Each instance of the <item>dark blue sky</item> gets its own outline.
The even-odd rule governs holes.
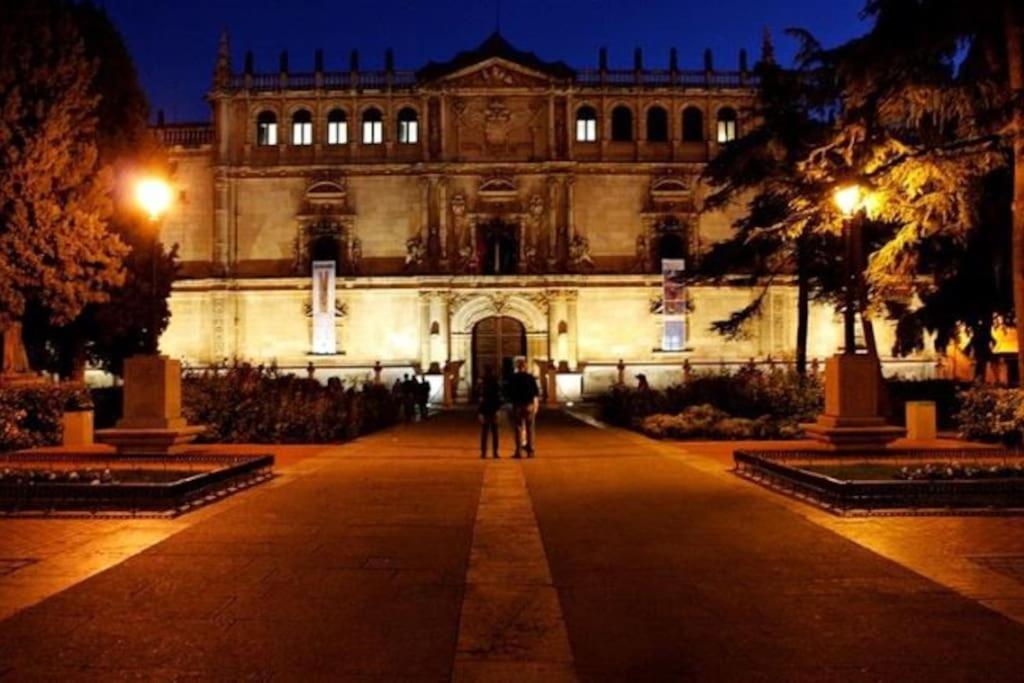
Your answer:
[[[226,27],[230,34],[235,69],[239,69],[246,49],[254,51],[257,70],[275,70],[280,50],[289,50],[291,71],[311,71],[315,48],[325,50],[325,69],[347,68],[349,50],[359,49],[363,69],[381,68],[385,48],[394,47],[397,68],[418,68],[429,60],[447,60],[457,51],[474,47],[494,30],[497,0],[99,0],[119,27],[133,55],[154,111],[164,108],[169,121],[207,120],[208,108],[202,97],[210,83],[219,32]],[[678,48],[681,68],[700,68],[703,48],[712,48],[717,68],[736,68],[738,50],[743,46],[756,58],[764,25],[772,28],[778,56],[783,60],[791,59],[795,44],[781,32],[791,26],[808,28],[826,44],[834,44],[863,32],[867,27],[858,19],[865,0],[601,0],[502,0],[501,31],[514,45],[548,60],[563,60],[577,68],[596,66],[598,47],[608,46],[610,67],[630,68],[634,46],[643,47],[645,66],[666,67],[670,47]]]

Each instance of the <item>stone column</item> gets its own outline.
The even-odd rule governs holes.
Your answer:
[[[430,191],[430,178],[427,176],[420,176],[419,180],[420,188],[420,203],[421,205],[419,234],[424,250],[427,250],[429,246],[429,213]]]
[[[213,252],[211,256],[216,269],[221,273],[226,274],[230,272],[230,256],[231,252],[230,237],[230,183],[224,168],[218,168],[214,174],[214,212],[213,235]]]
[[[558,179],[550,175],[547,180],[548,190],[548,212],[549,218],[547,227],[548,233],[548,263],[549,269],[553,269],[558,260],[558,243],[557,239],[558,225],[557,200],[558,200]]]
[[[447,189],[448,181],[446,177],[441,177],[438,182],[437,192],[438,194],[438,227],[440,246],[442,268],[446,269],[449,260],[448,245],[448,210]]]
[[[578,295],[576,291],[566,292],[566,321],[568,325],[568,359],[570,368],[577,369],[578,361],[578,356],[577,301]]]
[[[430,304],[431,292],[422,290],[419,294],[419,311],[420,323],[419,327],[420,357],[420,361],[421,367],[426,368],[429,366],[430,356]]]

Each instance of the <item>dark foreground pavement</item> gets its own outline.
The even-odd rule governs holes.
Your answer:
[[[539,421],[539,457],[532,461],[478,461],[472,417],[464,413],[383,433],[326,452],[308,473],[247,494],[243,501],[118,565],[0,623],[0,680],[240,679],[324,680],[525,680],[571,679],[572,671],[582,680],[1021,680],[1024,675],[1024,627],[804,519],[749,483],[689,466],[674,450],[625,432],[595,429],[560,414],[544,414]],[[508,547],[500,547],[504,510],[518,526],[539,528],[542,545],[510,531]],[[514,605],[518,595],[543,595],[543,585],[553,582],[558,597],[540,609]],[[461,666],[465,660],[532,659],[529,669]],[[526,479],[504,476],[493,468],[522,469]],[[467,583],[473,587],[472,609],[463,609]],[[510,590],[501,577],[535,586]],[[555,644],[567,634],[571,655]]]

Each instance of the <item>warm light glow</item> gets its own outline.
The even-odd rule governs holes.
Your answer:
[[[852,216],[855,212],[861,208],[863,201],[863,195],[861,187],[855,184],[841,187],[835,190],[834,195],[834,202],[841,213],[846,217]]]
[[[170,205],[172,192],[168,183],[160,178],[148,177],[137,181],[135,188],[135,198],[137,203],[149,216],[151,220],[157,221]]]

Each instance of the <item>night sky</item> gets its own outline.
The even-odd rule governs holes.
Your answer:
[[[416,69],[430,60],[447,60],[457,51],[475,47],[495,29],[497,0],[354,0],[347,2],[320,0],[99,0],[121,31],[134,58],[154,112],[163,108],[169,121],[207,121],[210,113],[203,97],[210,84],[219,33],[225,27],[230,33],[234,69],[240,70],[246,49],[254,51],[256,71],[275,71],[280,50],[288,49],[291,72],[312,71],[314,49],[324,49],[326,70],[347,69],[349,50],[359,49],[362,69],[382,68],[385,48],[393,47],[397,69]],[[778,57],[787,63],[796,45],[781,31],[796,26],[809,29],[828,46],[862,33],[867,27],[858,17],[865,0],[714,0],[699,2],[678,0],[502,0],[501,5],[501,32],[512,44],[548,60],[562,60],[577,68],[596,67],[598,47],[608,46],[610,68],[631,68],[633,48],[643,48],[645,67],[666,68],[669,48],[678,48],[681,69],[700,69],[703,48],[714,50],[716,68],[736,69],[738,49],[746,47],[753,63],[759,51],[763,26],[772,28]]]

